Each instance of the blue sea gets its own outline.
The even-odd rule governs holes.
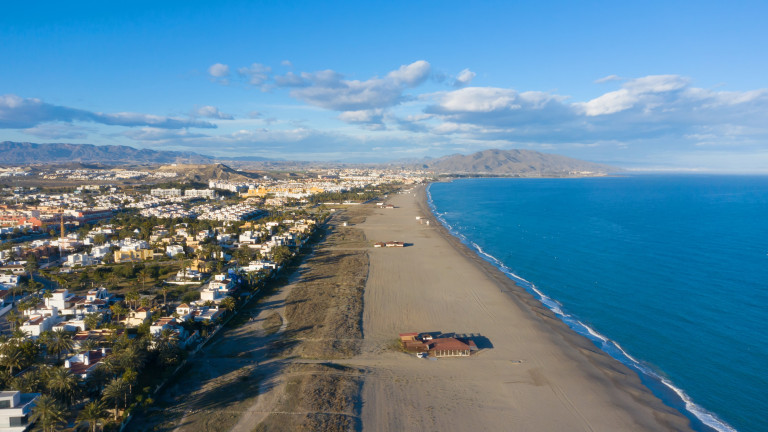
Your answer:
[[[695,430],[768,431],[768,176],[634,175],[618,177],[567,179],[463,179],[429,186],[430,204],[440,221],[455,235],[535,295],[573,329],[589,338],[599,347],[638,372],[645,384],[660,398],[689,417]]]

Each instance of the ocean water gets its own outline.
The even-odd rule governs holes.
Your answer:
[[[768,431],[768,176],[641,175],[633,176],[573,179],[463,179],[429,186],[430,206],[449,230],[539,298],[576,331],[590,338],[597,346],[637,371],[646,385],[663,400],[689,417],[696,430]]]

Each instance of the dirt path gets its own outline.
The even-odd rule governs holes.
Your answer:
[[[188,362],[188,367],[174,383],[164,390],[156,408],[142,418],[137,418],[129,424],[128,430],[135,431],[153,430],[182,432],[236,430],[251,431],[264,415],[261,406],[267,404],[272,397],[279,397],[278,393],[281,388],[281,371],[286,361],[270,357],[270,346],[280,338],[288,323],[285,317],[286,298],[306,267],[301,266],[291,278],[291,282],[271,295],[241,311],[241,315],[233,319],[243,321],[238,325],[225,329],[210,343]],[[271,334],[263,328],[265,321],[276,312],[281,317],[282,323],[278,331]]]

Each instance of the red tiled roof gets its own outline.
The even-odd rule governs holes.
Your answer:
[[[440,338],[438,339],[434,339],[430,341],[429,346],[430,351],[433,350],[441,351],[448,350],[469,350],[471,346],[454,338]]]

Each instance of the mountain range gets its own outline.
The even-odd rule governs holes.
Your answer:
[[[73,162],[94,163],[102,163],[119,165],[128,164],[144,164],[185,163],[198,164],[215,162],[214,158],[191,152],[161,151],[146,149],[137,149],[129,146],[80,144],[50,143],[39,144],[35,143],[5,141],[0,143],[0,164],[10,164],[65,163]]]
[[[94,163],[115,165],[138,164],[192,164],[205,165],[228,161],[263,169],[277,169],[302,166],[327,167],[359,166],[364,164],[348,164],[313,162],[281,161],[255,157],[217,158],[192,152],[162,151],[146,149],[138,149],[128,146],[50,143],[40,144],[36,143],[4,141],[0,143],[0,165],[45,164],[68,163]],[[441,174],[497,175],[506,176],[561,176],[585,174],[602,174],[618,171],[617,168],[553,154],[549,154],[528,150],[505,150],[491,149],[467,155],[457,154],[436,158],[428,158],[364,166],[426,170]]]
[[[436,173],[453,174],[472,174],[530,176],[554,176],[590,173],[601,174],[618,171],[618,168],[553,154],[542,153],[530,150],[506,150],[490,149],[468,155],[456,154],[433,159],[428,159],[408,164],[413,168],[429,170]]]

